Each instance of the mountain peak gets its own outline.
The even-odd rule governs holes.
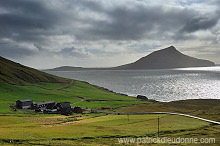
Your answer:
[[[173,46],[170,46],[167,48],[164,49],[175,49],[175,50],[177,49]]]
[[[177,50],[174,46],[170,46],[164,49],[161,50],[176,50],[177,52]]]
[[[178,53],[181,53],[174,46],[172,46],[156,51],[155,52],[167,52],[167,53],[174,53],[175,52],[177,53],[178,52]],[[153,52],[154,53],[154,52]]]

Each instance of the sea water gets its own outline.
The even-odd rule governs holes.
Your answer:
[[[178,69],[144,70],[95,70],[73,71],[48,71],[48,73],[63,77],[84,81],[88,82],[92,84],[107,88],[115,92],[119,93],[123,93],[131,96],[144,95],[151,99],[154,99],[160,101],[170,101],[190,99],[220,99],[220,67],[217,66],[215,67],[186,68]]]

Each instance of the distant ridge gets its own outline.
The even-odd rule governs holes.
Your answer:
[[[133,63],[128,64],[116,67],[113,69],[123,69],[121,70],[128,69],[160,69],[179,68],[198,67],[203,67],[214,66],[216,65],[212,62],[207,60],[197,59],[183,54],[177,50],[174,46],[170,46],[170,47],[156,51],[140,59]]]
[[[156,51],[155,51],[148,55],[139,59],[136,62],[119,66],[110,68],[89,68],[75,67],[65,66],[47,70],[45,71],[67,71],[86,70],[129,70],[148,69],[162,69],[179,68],[198,67],[204,67],[215,66],[215,63],[212,62],[207,60],[199,59],[185,55],[178,51],[174,46],[170,46],[170,47]]]
[[[55,67],[57,68],[42,70],[45,71],[73,71],[88,70],[111,70],[111,68],[86,68],[80,67],[66,66],[63,66],[59,67]]]
[[[86,68],[79,67],[65,66],[60,66],[62,67],[58,67],[51,69],[45,70],[48,71],[74,71],[81,70],[85,70]]]
[[[19,85],[28,85],[39,82],[58,83],[62,83],[66,82],[66,79],[52,75],[48,74],[32,68],[28,67],[25,66],[7,59],[0,56],[0,83],[5,83]]]

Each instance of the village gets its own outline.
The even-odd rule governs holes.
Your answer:
[[[84,110],[82,108],[78,107],[71,107],[70,102],[63,102],[57,103],[54,101],[46,101],[35,103],[34,103],[32,99],[23,99],[21,100],[17,100],[15,105],[10,105],[10,106],[14,111],[21,110],[26,111],[30,111],[41,112],[45,114],[57,114],[66,115],[70,115],[74,113],[83,113]]]

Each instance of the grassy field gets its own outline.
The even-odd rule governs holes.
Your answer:
[[[196,100],[180,101],[165,103],[146,101],[141,101],[134,99],[136,98],[116,94],[107,90],[103,90],[97,87],[84,82],[71,80],[65,83],[46,83],[42,82],[26,86],[14,85],[0,83],[0,95],[1,99],[0,106],[0,144],[9,145],[15,144],[26,145],[119,145],[118,138],[123,137],[157,137],[157,119],[160,118],[160,137],[211,137],[216,139],[216,146],[220,143],[218,139],[220,136],[220,126],[212,125],[209,123],[198,120],[185,117],[164,114],[156,115],[152,114],[148,115],[123,115],[89,114],[65,116],[57,115],[38,114],[30,112],[26,113],[19,111],[15,112],[9,109],[8,104],[13,103],[19,99],[32,99],[36,102],[52,100],[58,102],[68,101],[72,103],[72,106],[78,106],[87,108],[98,109],[102,107],[109,107],[118,112],[128,112],[161,111],[185,113],[218,121],[220,113],[219,112],[219,100]],[[82,100],[84,99],[90,100],[90,102]]]
[[[196,99],[192,100],[175,101],[171,102],[160,102],[149,104],[142,104],[125,107],[117,109],[118,112],[156,112],[154,111],[163,112],[167,112],[182,113],[209,119],[211,120],[220,121],[220,100],[214,99],[205,99],[201,100],[199,99]]]
[[[35,102],[49,101],[51,100],[57,102],[63,102],[67,101],[72,103],[74,107],[75,106],[78,106],[88,108],[112,107],[116,108],[117,107],[127,106],[130,105],[144,103],[151,103],[148,101],[139,101],[136,99],[132,97],[120,95],[118,94],[97,88],[97,87],[84,82],[76,81],[72,80],[71,82],[65,83],[39,83],[27,86],[12,85],[3,83],[0,83],[0,95],[1,99],[0,106],[0,113],[10,113],[12,112],[9,107],[9,104],[15,104],[15,101],[21,99],[31,99]],[[104,101],[93,101],[89,102],[85,101],[77,103],[78,101],[82,101],[82,98],[90,100],[106,100]],[[111,101],[113,100],[121,100],[119,101]]]
[[[178,136],[187,137],[202,137],[204,136],[218,138],[220,131],[220,127],[212,125],[209,123],[185,117],[161,114],[162,115],[123,115],[89,114],[65,116],[57,115],[51,115],[31,113],[25,113],[21,111],[15,112],[9,109],[8,103],[15,103],[16,100],[30,98],[37,102],[51,100],[58,102],[67,101],[71,102],[73,106],[88,107],[86,108],[98,109],[101,107],[109,107],[116,111],[125,112],[161,111],[165,111],[185,113],[197,113],[198,115],[204,112],[208,115],[213,111],[212,117],[216,117],[215,121],[219,115],[219,111],[215,111],[218,107],[218,101],[193,101],[193,100],[185,102],[183,101],[167,103],[153,103],[149,101],[139,101],[132,97],[120,95],[96,87],[87,83],[73,80],[66,83],[44,83],[42,82],[27,86],[12,85],[3,83],[0,84],[0,95],[1,99],[0,106],[0,132],[0,144],[9,145],[13,144],[30,145],[89,145],[118,145],[118,138],[123,137],[142,137],[146,136],[153,137],[157,137],[157,119],[160,118],[160,136],[180,137]],[[85,99],[91,100],[90,102],[82,101],[82,97]],[[202,108],[198,105],[203,105],[207,105]]]
[[[190,131],[204,127],[210,127],[209,123],[197,120],[179,116],[163,115],[120,115],[89,114],[80,116],[78,115],[67,116],[53,115],[35,115],[15,114],[17,115],[9,114],[2,114],[0,117],[0,136],[2,143],[19,142],[23,144],[40,144],[44,145],[60,143],[64,143],[69,142],[69,144],[73,144],[80,140],[82,143],[86,144],[89,138],[91,143],[95,143],[95,139],[99,140],[102,139],[102,142],[106,142],[110,139],[114,140],[110,144],[118,144],[118,138],[123,137],[147,137],[145,136],[153,137],[157,136],[157,122],[158,116],[160,119],[160,134],[164,136],[168,135],[172,133],[177,134],[175,133]]]

